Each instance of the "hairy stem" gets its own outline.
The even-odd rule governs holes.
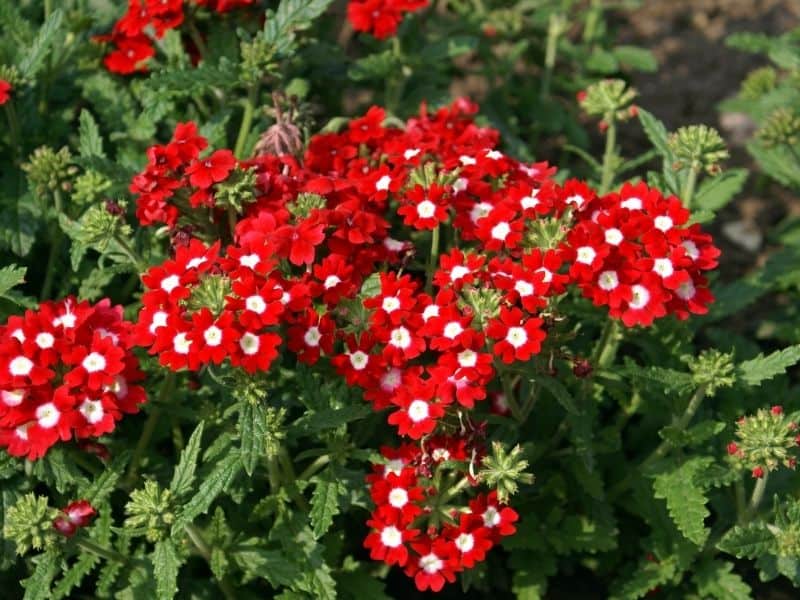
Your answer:
[[[211,553],[211,549],[200,531],[193,524],[189,524],[183,527],[190,540],[200,555],[210,564],[212,558]],[[225,578],[219,579],[215,578],[226,600],[234,600],[236,597],[236,592],[229,582]]]
[[[682,191],[682,198],[684,205],[687,209],[691,210],[693,198],[697,180],[699,166],[693,163],[690,167],[686,182]]]
[[[556,12],[550,15],[548,26],[545,57],[544,70],[541,81],[540,96],[542,99],[549,98],[552,76],[556,61],[559,38],[562,32],[561,22],[562,16]]]
[[[613,113],[605,117],[608,127],[606,133],[606,142],[602,166],[601,183],[598,191],[599,195],[604,195],[609,192],[613,183],[615,175],[615,168],[617,155],[616,150],[616,125]]]
[[[162,414],[161,404],[164,403],[174,387],[176,375],[172,372],[169,372],[162,383],[158,396],[157,401],[150,411],[135,449],[128,469],[124,480],[126,489],[132,487],[136,480],[141,460],[150,445],[154,433]]]
[[[119,562],[125,564],[128,562],[128,558],[113,549],[102,546],[87,538],[83,537],[76,540],[76,545],[81,549],[96,555],[109,561]]]
[[[258,96],[258,85],[253,85],[248,92],[248,96],[245,102],[244,109],[240,126],[235,145],[234,153],[237,158],[244,158],[242,155],[251,129],[255,108]]]
[[[763,499],[766,489],[769,472],[765,472],[762,477],[757,479],[745,515],[745,522],[750,520],[757,511]]]
[[[430,294],[433,288],[433,280],[438,260],[440,237],[440,229],[441,225],[437,225],[432,232],[431,247],[426,271],[427,273],[426,292]]]

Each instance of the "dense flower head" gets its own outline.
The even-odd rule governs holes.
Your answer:
[[[93,305],[69,297],[56,302],[44,302],[35,310],[28,310],[24,315],[11,317],[0,329],[0,443],[12,456],[26,456],[31,460],[41,458],[57,441],[84,440],[112,432],[123,414],[135,414],[146,399],[145,390],[138,384],[144,376],[133,353],[132,324],[123,320],[121,307],[113,307],[107,299]]]
[[[129,0],[126,12],[114,25],[111,33],[96,37],[97,41],[110,43],[114,49],[104,59],[104,64],[109,71],[119,74],[125,75],[137,72],[147,71],[147,63],[156,53],[155,41],[163,38],[167,31],[178,28],[183,24],[185,16],[184,12],[186,4],[202,6],[218,13],[223,13],[234,9],[253,5],[254,0],[193,0],[189,2],[185,0]]]

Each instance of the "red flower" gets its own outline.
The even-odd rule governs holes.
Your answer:
[[[398,210],[398,214],[404,217],[404,223],[420,230],[427,229],[431,230],[436,228],[439,224],[447,219],[447,205],[444,198],[445,190],[442,186],[434,184],[427,190],[419,185],[406,192],[402,205]]]
[[[500,318],[490,320],[487,330],[487,335],[496,341],[494,345],[494,353],[506,363],[511,363],[515,360],[527,361],[532,355],[540,351],[542,342],[546,336],[545,332],[541,329],[543,322],[540,318],[530,317],[525,319],[522,311],[516,308],[510,309],[503,307],[500,312]]]
[[[208,188],[215,183],[218,183],[225,180],[236,165],[236,160],[233,154],[230,150],[217,150],[208,157],[196,160],[186,168],[185,172],[189,177],[191,185],[203,189]]]
[[[87,500],[81,500],[70,503],[54,520],[53,525],[58,532],[67,537],[70,537],[80,528],[87,526],[96,514],[96,510],[92,506]]]
[[[406,572],[409,576],[413,576],[417,589],[421,591],[431,590],[437,592],[442,589],[446,581],[451,583],[455,581],[455,571],[458,567],[457,551],[452,541],[442,538],[438,538],[432,541],[428,540],[411,544],[418,557],[415,562],[409,564],[406,568]]]
[[[325,225],[316,223],[310,219],[306,219],[296,226],[290,225],[285,225],[274,231],[274,238],[277,244],[276,253],[282,257],[288,257],[290,262],[295,265],[312,264],[315,256],[315,247],[323,242]]]
[[[0,105],[4,104],[9,100],[13,87],[7,80],[0,79]]]
[[[134,37],[127,37],[115,38],[117,49],[109,54],[104,59],[104,63],[111,72],[122,74],[130,74],[137,71],[146,71],[147,68],[145,64],[148,59],[155,55],[155,50],[149,38],[143,35],[139,35]]]

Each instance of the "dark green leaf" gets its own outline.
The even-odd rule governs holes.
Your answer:
[[[57,35],[60,33],[64,15],[62,9],[56,9],[50,15],[47,20],[43,24],[31,46],[23,51],[18,66],[21,75],[26,78],[33,79],[36,75],[43,64],[46,57],[50,55],[51,49]]]
[[[93,116],[87,109],[83,109],[80,114],[79,137],[79,149],[81,156],[85,158],[94,157],[105,158],[102,139],[100,135],[98,126]]]
[[[174,597],[178,590],[177,579],[181,563],[172,540],[168,539],[164,539],[156,542],[155,549],[151,557],[156,585],[157,595],[160,600],[168,600]]]
[[[198,458],[201,447],[201,441],[205,422],[201,421],[194,430],[182,452],[178,464],[175,469],[170,486],[170,491],[177,496],[181,496],[187,493],[191,490],[194,479],[197,466]]]
[[[754,558],[772,551],[776,545],[775,537],[763,522],[753,522],[742,526],[736,526],[725,534],[717,545],[717,549],[740,558]]]

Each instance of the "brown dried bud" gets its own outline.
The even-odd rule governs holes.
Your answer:
[[[274,155],[278,156],[285,155],[299,156],[302,153],[303,147],[302,135],[300,131],[293,123],[285,122],[278,122],[269,127],[265,133],[261,136],[255,147],[255,156]]]
[[[576,357],[573,363],[573,374],[578,378],[585,378],[591,375],[593,371],[593,367],[590,361],[584,358]]]

